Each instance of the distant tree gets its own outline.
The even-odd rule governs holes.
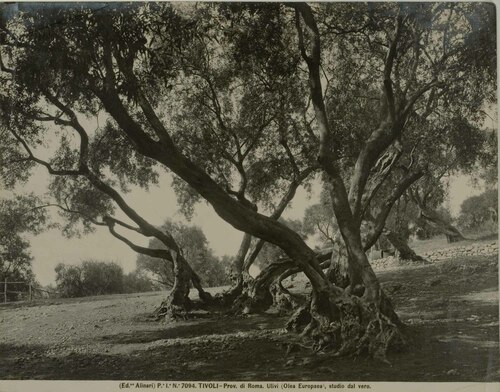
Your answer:
[[[37,234],[44,229],[49,227],[47,213],[42,209],[34,208],[38,202],[38,199],[32,195],[14,197],[10,199],[0,199],[0,281],[6,280],[13,282],[19,282],[34,283],[35,276],[32,270],[32,257],[30,253],[30,246],[29,242],[26,238],[25,234]],[[27,288],[20,286],[15,288],[9,287],[14,291],[21,291]]]
[[[136,270],[123,275],[123,293],[134,293],[156,291],[161,290],[163,287],[157,283],[151,280],[147,275],[140,271]]]
[[[228,276],[223,265],[218,258],[214,256],[213,251],[209,248],[207,238],[200,227],[167,220],[160,229],[170,233],[176,241],[183,256],[189,263],[200,278],[203,285],[211,287],[229,284]],[[171,261],[160,258],[156,258],[141,254],[137,257],[137,266],[138,270],[151,272],[157,281],[169,288],[173,286],[174,282],[174,268]],[[153,249],[163,249],[166,247],[157,239],[155,238],[150,241],[149,247]]]
[[[81,267],[83,274],[83,285],[87,295],[98,295],[116,293],[121,293],[123,290],[123,270],[121,266],[114,262],[106,262],[95,260],[87,260],[82,262]]]
[[[470,197],[463,202],[461,206],[460,214],[458,219],[459,225],[465,229],[470,230],[478,229],[486,224],[490,224],[490,228],[496,228],[498,221],[498,189],[490,189],[479,195]]]
[[[309,207],[305,210],[303,222],[304,231],[310,235],[319,235],[320,247],[331,247],[336,241],[335,237],[338,235],[338,226],[336,223],[331,203],[329,202],[327,193],[323,191],[320,198],[320,202]]]
[[[83,286],[83,280],[81,268],[79,266],[67,265],[60,263],[55,267],[56,277],[56,287],[59,294],[63,297],[80,297],[85,296],[85,290]]]
[[[124,286],[123,271],[122,267],[113,262],[108,262],[93,260],[85,260],[79,265],[67,265],[60,263],[55,267],[57,289],[63,297],[73,297],[97,295],[122,293]]]

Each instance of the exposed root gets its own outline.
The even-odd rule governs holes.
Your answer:
[[[304,330],[306,326],[310,323],[312,319],[310,311],[308,306],[303,306],[296,310],[289,320],[286,325],[286,329],[293,332],[298,333]]]
[[[163,301],[161,305],[153,312],[152,317],[156,320],[164,320],[169,322],[186,320],[190,318],[189,311],[192,307],[191,301],[188,302],[181,306],[173,304],[170,298],[166,299],[168,300]]]
[[[270,292],[273,298],[273,307],[277,309],[280,314],[286,314],[291,312],[300,306],[304,304],[304,298],[299,295],[293,294],[287,289],[283,285],[283,280],[290,275],[287,273],[283,273],[278,279],[275,283],[270,286]]]
[[[401,331],[399,319],[394,320],[395,313],[391,310],[388,315],[383,313],[389,308],[387,304],[379,308],[359,297],[347,295],[332,301],[334,305],[329,309],[324,307],[321,302],[317,303],[313,300],[309,306],[304,306],[297,310],[287,324],[287,329],[299,333],[304,337],[313,340],[313,347],[316,351],[325,350],[333,350],[335,356],[358,356],[364,354],[388,364],[386,356],[387,352],[403,348],[405,344],[405,339]]]
[[[248,285],[248,283],[241,275],[236,281],[234,285],[227,290],[221,293],[216,295],[212,300],[212,304],[221,308],[231,308],[235,302],[242,294],[244,290]]]
[[[261,313],[267,310],[272,306],[273,302],[273,298],[269,290],[264,287],[262,287],[256,290],[255,288],[245,290],[234,302],[232,307],[230,311],[233,314],[242,314]]]

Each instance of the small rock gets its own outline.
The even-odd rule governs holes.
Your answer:
[[[437,278],[435,279],[433,279],[429,281],[429,285],[433,287],[438,285],[442,283],[441,279]]]
[[[452,369],[446,372],[447,375],[451,375],[455,376],[459,375],[459,373],[457,369]]]

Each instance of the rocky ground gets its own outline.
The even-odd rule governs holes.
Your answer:
[[[496,252],[470,254],[468,249],[439,258],[430,258],[429,262],[416,265],[401,264],[391,259],[373,262],[385,289],[392,298],[398,313],[407,326],[408,348],[405,352],[390,354],[391,366],[365,359],[335,358],[328,353],[316,354],[282,329],[287,319],[274,313],[242,317],[214,316],[201,311],[195,319],[169,324],[151,321],[147,316],[162,300],[164,293],[151,293],[95,297],[82,299],[42,301],[29,304],[16,304],[0,307],[0,379],[7,379],[212,380],[314,380],[455,381],[500,381],[498,303],[498,257],[496,243],[479,242],[481,247],[487,246]],[[306,283],[298,278],[288,283],[292,290],[301,291],[307,289]]]

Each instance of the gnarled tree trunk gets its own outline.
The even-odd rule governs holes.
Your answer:
[[[237,298],[241,295],[246,284],[245,280],[249,278],[244,265],[246,256],[250,247],[252,238],[251,234],[245,233],[244,235],[237,254],[233,262],[231,273],[231,279],[233,280],[233,284],[230,289],[218,296],[217,299],[220,304],[224,306],[231,306]]]
[[[210,303],[213,297],[203,289],[201,283],[199,276],[193,270],[183,256],[175,252],[171,252],[174,266],[174,285],[168,296],[156,310],[153,315],[157,318],[164,318],[169,321],[174,321],[180,319],[185,319],[189,317],[189,312],[193,307],[193,303],[189,296],[191,284],[197,289],[200,299],[205,303]]]
[[[425,259],[414,252],[408,245],[407,241],[401,236],[397,233],[390,230],[386,230],[383,234],[396,250],[396,255],[399,259],[403,260],[416,261],[425,261]]]
[[[465,240],[465,238],[456,227],[453,226],[449,221],[445,219],[438,213],[430,208],[423,206],[419,206],[420,210],[420,217],[423,219],[432,227],[446,235],[448,243],[459,242],[457,241]]]

